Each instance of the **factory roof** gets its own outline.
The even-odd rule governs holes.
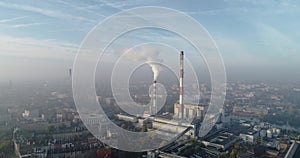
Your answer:
[[[223,130],[220,131],[206,138],[205,141],[206,141],[217,144],[224,145],[228,144],[229,143],[238,137],[233,134],[228,132],[227,132]]]

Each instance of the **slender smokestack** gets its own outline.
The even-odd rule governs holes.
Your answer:
[[[72,69],[70,67],[69,72],[69,77],[72,77]]]
[[[158,113],[157,112],[156,101],[157,98],[156,93],[156,85],[157,81],[155,79],[153,82],[153,97],[152,95],[153,99],[152,97],[153,101],[153,109],[152,109],[154,114]]]
[[[184,111],[183,96],[183,89],[184,91],[183,86],[184,66],[184,53],[185,52],[181,51],[180,56],[180,88],[179,103],[180,106],[179,113],[180,116],[179,117],[183,119],[184,117]]]

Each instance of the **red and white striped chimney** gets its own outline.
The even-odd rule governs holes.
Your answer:
[[[179,117],[183,119],[184,117],[184,110],[183,97],[183,93],[184,89],[183,88],[184,68],[183,69],[184,65],[184,53],[185,52],[181,51],[180,56],[180,88],[179,103],[180,108],[179,110],[179,114],[180,116]]]

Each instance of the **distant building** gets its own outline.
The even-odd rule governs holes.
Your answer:
[[[156,158],[157,157],[157,153],[154,151],[148,151],[147,154],[147,158]]]
[[[137,122],[138,121],[136,117],[132,116],[125,115],[121,114],[116,114],[116,116],[118,119],[127,121],[132,122]]]
[[[256,108],[250,107],[246,107],[234,106],[233,109],[233,114],[238,116],[251,117],[256,117],[263,116],[268,114],[268,110],[266,109]]]
[[[22,117],[27,119],[31,119],[35,120],[40,119],[40,113],[38,109],[33,109],[31,110],[24,110],[23,114],[22,112]]]
[[[222,109],[221,116],[220,114],[219,120],[220,122],[225,123],[229,123],[231,120],[231,114],[230,113],[225,110],[227,109]]]
[[[278,128],[274,128],[276,127],[272,128],[272,132],[274,137],[278,137],[280,134],[281,130]]]
[[[208,137],[203,140],[202,139],[203,144],[207,147],[214,147],[219,150],[220,149],[224,151],[226,150],[233,145],[233,143],[240,139],[232,133],[221,131]]]
[[[64,118],[64,114],[62,113],[57,113],[56,115],[56,119],[60,121],[63,121]]]
[[[241,135],[239,135],[242,140],[243,138],[243,141],[254,144],[259,136],[259,132],[258,131],[250,130],[249,131],[241,133],[239,134]]]
[[[267,142],[266,141],[265,146],[270,147],[268,148],[274,149],[278,151],[280,150],[280,142],[276,140],[271,140],[273,141]]]
[[[29,110],[25,110],[22,114],[22,117],[27,118],[28,118],[30,113]]]

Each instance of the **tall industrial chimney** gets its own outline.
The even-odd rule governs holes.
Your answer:
[[[155,79],[153,82],[153,93],[152,98],[153,96],[152,100],[153,98],[153,106],[152,104],[153,108],[152,109],[154,114],[158,113],[157,112],[156,101],[157,98],[156,93],[156,85],[157,81]]]
[[[180,87],[179,102],[179,117],[183,119],[184,117],[184,111],[183,96],[183,90],[184,92],[183,85],[184,67],[183,69],[184,65],[184,53],[185,52],[181,51],[180,56]]]
[[[70,67],[69,72],[69,77],[72,77],[72,69]]]

